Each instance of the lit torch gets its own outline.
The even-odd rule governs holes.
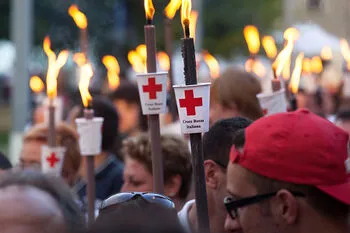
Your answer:
[[[133,70],[137,73],[142,73],[146,71],[147,69],[146,65],[144,63],[143,59],[140,55],[139,53],[134,50],[132,50],[128,52],[128,59],[129,63],[132,65]]]
[[[119,76],[120,72],[120,68],[119,64],[117,60],[114,56],[108,55],[107,55],[102,58],[102,62],[105,66],[107,70],[107,74],[109,87],[111,90],[114,90],[118,88],[120,84],[120,78]]]
[[[77,26],[80,30],[80,49],[82,53],[87,54],[88,40],[88,35],[87,28],[88,24],[87,19],[84,13],[80,11],[78,7],[74,4],[70,6],[68,10],[69,15],[72,17]]]
[[[60,69],[63,67],[67,60],[70,53],[66,50],[61,51],[57,58],[55,53],[51,49],[51,42],[49,37],[45,37],[43,44],[44,51],[48,58],[48,66],[46,79],[47,89],[47,95],[49,99],[49,127],[48,144],[51,148],[56,146],[55,119],[55,105],[54,103],[57,96],[57,80],[59,73]]]
[[[298,103],[297,105],[297,100],[296,96],[298,92],[300,80],[303,64],[304,55],[305,54],[301,53],[297,56],[295,63],[294,70],[293,70],[289,86],[290,89],[292,94],[290,98],[291,109],[293,110],[293,111],[297,109]]]
[[[321,74],[323,70],[323,66],[321,58],[318,56],[314,56],[311,60],[311,67],[312,73],[317,74],[317,75]]]
[[[166,52],[161,51],[157,53],[157,59],[159,63],[160,68],[165,71],[169,71],[170,67],[170,59]]]
[[[271,36],[264,36],[262,39],[262,44],[268,58],[271,60],[275,59],[277,55],[277,49],[274,38]]]

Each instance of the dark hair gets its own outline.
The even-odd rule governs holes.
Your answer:
[[[191,183],[192,171],[192,167],[190,157],[190,153],[186,142],[181,138],[175,135],[161,135],[160,142],[163,157],[164,171],[164,182],[166,183],[170,182],[172,177],[176,175],[180,175],[182,180],[181,186],[178,195],[181,199],[185,199],[189,192]],[[127,139],[124,143],[124,148],[123,146],[125,156],[129,156],[129,157],[138,161],[144,165],[149,173],[152,174],[152,165],[151,146],[150,139],[148,134],[142,134],[132,138]]]
[[[84,230],[85,224],[84,216],[83,216],[77,203],[73,198],[73,194],[67,184],[64,183],[62,179],[55,177],[51,176],[47,176],[41,173],[37,172],[33,170],[18,170],[14,171],[11,171],[3,175],[0,179],[0,189],[15,185],[20,186],[27,186],[36,188],[52,196],[57,203],[64,217],[68,232],[81,232]]]
[[[118,142],[117,140],[119,137],[118,123],[119,119],[117,111],[114,107],[111,101],[104,97],[100,96],[96,97],[94,97],[92,103],[92,108],[96,117],[103,117],[104,119],[102,129],[102,150],[105,151],[111,152],[115,152],[115,145],[119,143]],[[81,111],[80,116],[84,115]]]
[[[239,117],[232,118],[221,120],[217,122],[210,128],[208,132],[204,134],[203,140],[203,144],[204,160],[212,160],[222,166],[226,167],[229,161],[229,156],[230,150],[233,144],[233,140],[238,130],[243,129],[250,125],[253,122],[247,118]]]
[[[0,153],[0,169],[6,170],[12,168],[12,165],[5,155],[1,152]]]
[[[350,109],[343,109],[339,111],[336,116],[337,120],[341,120],[350,121]]]
[[[161,233],[165,232],[170,233],[182,233],[184,232],[179,222],[176,210],[168,208],[156,203],[152,203],[147,201],[140,196],[136,196],[135,198],[125,202],[116,205],[111,208],[107,208],[106,210],[102,210],[95,222],[89,230],[88,233],[116,233],[114,232],[123,233]]]
[[[139,96],[138,87],[133,83],[126,81],[120,83],[122,84],[115,90],[111,93],[110,92],[109,97],[112,101],[115,100],[120,99],[124,100],[129,103],[133,103],[140,104],[140,100]]]

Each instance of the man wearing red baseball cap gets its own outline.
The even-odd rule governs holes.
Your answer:
[[[350,181],[349,176],[349,162],[347,150],[348,146],[348,134],[328,121],[315,115],[307,110],[303,109],[295,112],[276,114],[258,120],[245,129],[245,143],[243,148],[232,147],[227,174],[227,187],[229,194],[224,201],[228,213],[225,222],[225,229],[230,232],[259,233],[269,233],[273,232],[286,233],[296,232],[301,233],[342,233],[349,232]]]

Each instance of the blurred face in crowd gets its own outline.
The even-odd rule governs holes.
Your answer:
[[[116,108],[120,118],[119,119],[119,129],[121,133],[125,133],[127,134],[133,131],[138,129],[139,123],[140,110],[138,105],[133,103],[128,103],[127,101],[120,99],[113,101],[115,108]]]
[[[26,186],[17,186],[13,185],[0,189],[0,209],[9,211],[0,211],[0,224],[2,233],[17,233],[21,232],[30,233],[60,233],[65,231],[64,219],[60,209],[54,199],[48,194],[38,189]]]
[[[210,125],[212,125],[218,121],[224,119],[230,118],[233,117],[238,116],[238,112],[233,109],[232,109],[225,107],[221,104],[213,100],[210,103]]]
[[[152,175],[141,162],[138,161],[127,156],[126,156],[125,160],[124,175],[124,183],[121,189],[121,192],[128,192],[132,191],[139,192],[152,192],[153,190],[153,177]]]
[[[20,156],[20,167],[24,169],[24,168],[28,168],[40,170],[41,166],[41,148],[44,144],[45,143],[38,140],[27,140],[29,141],[24,141],[23,144]]]

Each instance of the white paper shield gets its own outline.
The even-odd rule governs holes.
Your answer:
[[[76,119],[77,129],[79,136],[79,141],[80,151],[82,156],[95,155],[100,154],[101,150],[102,136],[102,130],[103,118],[101,117],[94,117],[93,119],[89,120],[84,118],[80,118]]]
[[[157,73],[137,74],[137,81],[139,93],[142,109],[143,115],[158,114],[166,112],[166,88],[168,77],[168,72],[161,72]]]
[[[345,72],[343,76],[343,96],[346,97],[350,97],[350,74],[349,72]]]
[[[261,93],[257,95],[258,100],[259,98],[260,105],[263,110],[265,116],[283,112],[287,112],[287,104],[285,94],[285,89],[281,89],[281,90],[274,92],[271,94],[265,94]]]
[[[43,145],[41,149],[41,168],[43,173],[47,173],[59,176],[61,176],[62,169],[64,160],[64,157],[66,149],[63,147],[50,147],[46,145]]]
[[[173,85],[174,88],[181,126],[181,131],[183,134],[200,133],[207,132],[209,129],[209,113],[210,83],[202,83],[195,85]]]
[[[61,122],[63,118],[63,101],[62,97],[56,97],[54,100],[53,104],[55,107],[55,122],[56,126],[59,122]],[[44,120],[45,124],[48,124],[49,118],[49,98],[45,98],[43,102],[44,108]]]

